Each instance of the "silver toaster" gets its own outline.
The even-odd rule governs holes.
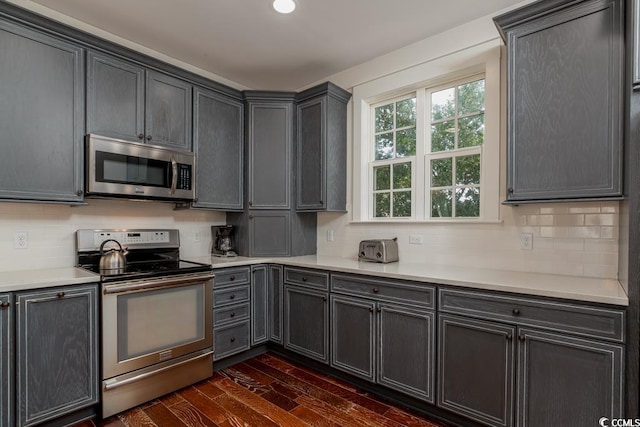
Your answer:
[[[391,239],[384,239],[364,240],[360,242],[358,256],[359,260],[373,262],[388,263],[398,261],[398,251],[397,238]]]

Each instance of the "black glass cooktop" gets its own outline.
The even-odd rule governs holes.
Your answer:
[[[150,261],[140,261],[128,263],[124,269],[112,270],[100,270],[99,264],[90,264],[80,265],[80,267],[95,273],[101,275],[101,281],[114,281],[139,279],[155,277],[204,272],[211,271],[211,265],[183,260],[154,260]]]

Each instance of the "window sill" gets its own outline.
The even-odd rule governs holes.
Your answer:
[[[435,224],[439,225],[446,224],[502,224],[503,220],[470,219],[448,219],[426,220],[420,220],[387,219],[383,220],[353,220],[348,223],[354,225],[362,224],[365,225],[379,224],[392,225],[409,224],[414,225]]]

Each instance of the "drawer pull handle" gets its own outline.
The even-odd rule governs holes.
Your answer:
[[[305,282],[307,282],[308,279],[306,277],[302,277],[302,281]]]
[[[233,342],[231,343],[235,342],[235,337],[231,337],[230,342]]]
[[[373,293],[377,293],[376,294],[379,292],[379,289],[377,288],[373,288]]]
[[[57,292],[57,297],[59,298],[63,298],[65,295],[65,293],[63,292],[59,292],[58,294]]]
[[[235,294],[231,294],[233,295],[230,295],[230,299],[234,299],[235,298]]]
[[[229,277],[230,281],[234,281],[235,280],[235,276],[233,275]]]
[[[520,310],[518,309],[513,309],[512,311],[513,315],[517,316],[520,315]]]
[[[9,308],[10,307],[10,303],[5,301],[0,304],[0,308],[5,309]]]
[[[235,312],[232,312],[230,315],[231,318],[235,317]]]

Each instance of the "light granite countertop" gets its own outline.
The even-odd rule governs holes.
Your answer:
[[[305,256],[285,258],[251,258],[243,257],[223,258],[206,255],[199,257],[189,257],[190,261],[212,264],[214,269],[244,266],[265,263],[273,263],[289,266],[327,270],[336,272],[351,273],[380,277],[485,290],[501,291],[536,296],[549,297],[622,306],[629,306],[628,297],[618,280],[512,271],[400,262],[385,264],[362,262],[355,259],[327,256]],[[14,291],[98,282],[99,275],[77,268],[70,267],[55,269],[6,271],[0,271],[0,292]]]
[[[248,258],[244,257],[228,258],[211,257],[209,261],[207,257],[201,257],[200,262],[212,262],[214,269],[262,263],[275,263],[290,266],[328,270],[337,272],[352,273],[388,278],[409,280],[413,281],[486,290],[509,292],[534,296],[550,297],[623,306],[629,306],[628,297],[623,288],[617,280],[548,274],[474,268],[455,266],[397,262],[386,264],[363,262],[356,259],[317,255],[286,258]]]

